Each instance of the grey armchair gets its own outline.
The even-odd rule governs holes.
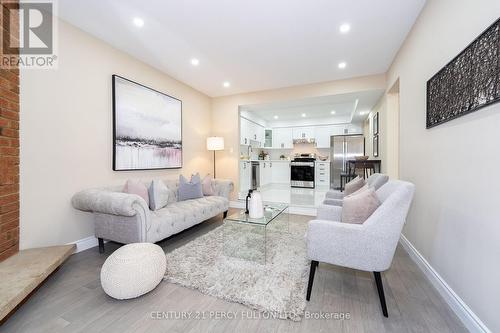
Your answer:
[[[329,205],[342,206],[342,201],[345,193],[337,190],[329,190],[325,195],[325,199],[323,204]],[[386,174],[374,173],[367,178],[366,183],[371,187],[377,190],[389,180],[389,178]]]
[[[311,261],[309,280],[306,299],[310,300],[315,271],[318,263],[322,262],[365,271],[374,272],[375,279],[383,313],[387,317],[388,315],[381,276],[380,272],[387,270],[391,265],[399,238],[411,204],[415,187],[412,183],[401,181],[389,181],[375,192],[382,203],[377,210],[362,224],[349,224],[341,222],[342,210],[341,206],[321,205],[318,209],[317,219],[309,222],[307,234],[307,245],[308,257]]]

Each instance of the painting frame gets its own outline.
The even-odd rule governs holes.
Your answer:
[[[373,115],[372,127],[373,135],[378,135],[379,131],[379,112],[376,112],[374,116]]]
[[[158,170],[181,169],[183,166],[184,153],[183,152],[183,107],[182,100],[137,82],[124,77],[117,74],[113,74],[112,77],[112,141],[113,150],[112,163],[112,167],[113,171],[139,171]],[[122,80],[128,83],[135,85],[140,88],[162,95],[168,98],[179,102],[180,106],[179,124],[178,125],[180,133],[179,147],[180,153],[180,165],[160,167],[149,167],[145,168],[141,167],[135,168],[119,168],[117,165],[117,123],[118,119],[117,100],[117,94],[116,90],[117,86],[117,80]]]
[[[481,88],[485,91],[485,88],[480,86],[493,77],[487,74],[495,71],[500,73],[500,53],[497,48],[496,55],[496,59],[490,63],[496,63],[497,68],[470,68],[481,62],[476,59],[484,55],[489,52],[483,46],[495,31],[496,40],[491,44],[500,43],[500,18],[498,18],[482,32],[461,51],[426,82],[426,129],[430,129],[447,122],[479,110],[490,105],[500,102],[500,92],[497,91],[490,99],[485,102],[477,102],[475,106],[468,105],[473,101],[479,99],[482,91],[478,92]],[[433,107],[437,108],[436,104],[443,104],[443,101],[448,104],[441,105],[441,110],[434,110]],[[437,82],[441,81],[445,81],[443,85],[432,86]],[[466,91],[456,91],[464,86],[469,90]],[[497,74],[497,79],[500,79],[500,74]],[[456,98],[457,94],[461,99]],[[444,97],[439,94],[444,94]],[[465,66],[466,63],[469,67]]]
[[[373,138],[373,143],[372,148],[373,152],[372,152],[374,157],[378,157],[379,155],[379,137],[378,135],[374,135]]]

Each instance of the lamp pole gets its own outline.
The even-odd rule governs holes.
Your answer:
[[[216,150],[213,150],[213,155],[214,155],[213,159],[214,167],[214,180],[216,177]]]

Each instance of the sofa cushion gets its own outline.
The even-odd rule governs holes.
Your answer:
[[[166,185],[160,180],[156,179],[151,182],[148,190],[149,198],[149,205],[150,209],[154,211],[162,208],[167,205],[169,197],[170,192]]]
[[[203,195],[206,196],[211,196],[215,195],[215,187],[213,181],[213,177],[210,176],[212,175],[208,175],[206,176],[205,176],[202,182],[202,187]]]
[[[342,222],[348,223],[361,224],[365,222],[380,205],[381,203],[376,194],[374,188],[369,188],[362,191],[357,194],[350,196],[346,196],[343,201],[342,214]]]
[[[346,196],[355,192],[361,188],[365,185],[365,180],[362,178],[358,176],[352,180],[345,185],[344,193]]]
[[[192,199],[202,198],[203,196],[201,180],[199,174],[197,174],[192,176],[190,181],[188,182],[186,178],[182,175],[180,175],[179,180],[178,200],[181,201]]]
[[[149,207],[149,199],[148,190],[146,186],[141,182],[136,180],[132,180],[128,179],[123,190],[123,192],[130,194],[134,194],[138,195],[143,198],[146,202],[146,203]]]

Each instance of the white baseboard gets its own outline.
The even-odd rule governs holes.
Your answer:
[[[441,295],[470,332],[479,332],[492,333],[488,328],[480,319],[458,295],[454,291],[440,275],[418,251],[405,236],[401,235],[400,242],[412,259],[423,272],[440,294]]]
[[[74,253],[78,253],[91,248],[98,246],[98,241],[96,237],[94,236],[90,236],[85,238],[69,243],[67,244],[74,244],[76,245],[76,249]],[[107,242],[106,240],[105,243]]]
[[[312,207],[294,206],[290,206],[289,209],[289,213],[292,214],[310,216],[316,216],[317,214],[317,209]],[[245,204],[244,201],[238,201],[230,201],[229,206],[232,208],[236,208],[241,209],[245,208]]]

